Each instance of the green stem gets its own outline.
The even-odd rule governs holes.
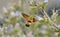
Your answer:
[[[52,21],[45,11],[44,12],[45,16],[47,17],[50,22],[52,22],[52,25],[55,27],[59,30],[59,29],[56,24]]]

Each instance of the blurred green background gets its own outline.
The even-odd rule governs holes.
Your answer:
[[[60,37],[60,0],[0,0],[0,37]],[[34,17],[38,20],[38,22],[33,23],[28,27],[25,26],[25,25],[27,21],[26,22],[25,17],[24,19],[21,13],[25,13],[31,17],[31,18]]]

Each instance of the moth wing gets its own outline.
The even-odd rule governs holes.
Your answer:
[[[30,20],[30,16],[24,13],[22,13],[22,15],[26,20],[26,21]]]
[[[22,13],[22,15],[24,18],[29,17],[30,17],[30,16],[24,13]]]

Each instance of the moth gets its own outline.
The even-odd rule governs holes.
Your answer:
[[[26,21],[26,24],[24,24],[28,27],[33,23],[37,21],[34,16],[31,20],[30,16],[24,13],[22,13],[22,15]]]

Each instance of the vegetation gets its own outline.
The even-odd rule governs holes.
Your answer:
[[[4,21],[3,21],[3,27],[0,29],[0,37],[5,36],[8,37],[9,35],[10,37],[60,37],[60,29],[58,23],[60,19],[60,15],[58,16],[58,10],[56,10],[56,11],[52,10],[53,14],[51,15],[51,17],[49,17],[47,13],[46,5],[47,3],[46,2],[43,2],[38,4],[36,4],[36,2],[34,1],[32,3],[29,3],[29,6],[28,6],[29,8],[28,8],[27,12],[24,11],[24,4],[26,1],[25,0],[21,0],[22,3],[21,3],[21,5],[18,4],[16,2],[14,3],[15,4],[10,7],[10,8],[7,9],[6,7],[7,11],[6,12],[4,12]],[[42,17],[42,19],[40,20],[41,21],[35,22],[30,25],[30,27],[27,27],[25,26],[26,20],[22,17],[21,13],[26,13],[31,16],[31,18],[36,16],[40,17],[39,20]],[[39,12],[41,10],[43,14],[43,16],[40,15]],[[41,17],[40,17],[41,16]]]

